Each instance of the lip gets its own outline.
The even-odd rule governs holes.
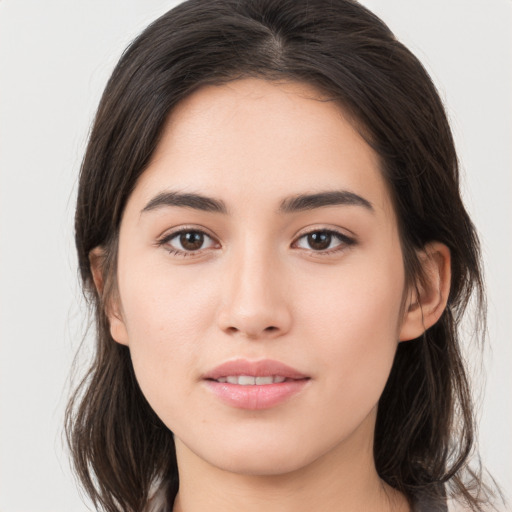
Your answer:
[[[281,404],[300,392],[310,381],[310,377],[291,367],[278,361],[270,360],[249,361],[244,359],[237,359],[220,365],[203,375],[202,379],[207,388],[224,403],[235,408],[251,410],[258,410],[271,408]],[[286,378],[285,382],[261,385],[242,385],[223,382],[217,382],[217,379],[229,376],[241,376],[243,375],[258,377],[281,376]]]
[[[279,375],[289,379],[299,380],[308,378],[308,376],[285,364],[278,361],[267,359],[265,360],[251,361],[243,359],[235,359],[237,360],[228,361],[218,366],[204,375],[202,379],[215,380],[222,377],[231,376],[249,375],[257,377],[262,377],[275,375]]]

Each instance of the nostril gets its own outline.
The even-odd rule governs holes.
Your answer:
[[[279,329],[279,328],[275,326],[269,326],[263,329],[263,331],[259,331],[259,335],[257,331],[251,332],[251,331],[238,328],[234,326],[231,326],[226,329],[226,331],[232,334],[241,333],[243,332],[247,337],[252,338],[256,338],[260,336],[261,334],[266,333],[273,333],[280,330]]]

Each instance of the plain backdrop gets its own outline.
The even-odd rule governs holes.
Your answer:
[[[0,512],[81,512],[86,510],[74,481],[62,439],[63,412],[69,391],[69,374],[73,357],[82,339],[88,317],[78,287],[72,225],[77,175],[94,111],[108,77],[123,49],[148,23],[177,3],[163,0],[0,0],[0,477]],[[492,349],[485,352],[482,363],[488,375],[485,390],[480,376],[474,379],[480,419],[480,448],[485,463],[508,495],[512,494],[512,350],[510,335],[512,328],[512,180],[511,176],[512,0],[367,0],[361,2],[376,12],[427,67],[439,89],[450,116],[464,173],[463,194],[482,238],[489,296],[489,338]],[[479,351],[470,345],[467,354],[479,374]]]

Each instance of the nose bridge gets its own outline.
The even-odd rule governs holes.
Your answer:
[[[239,333],[251,338],[279,336],[289,329],[291,319],[285,289],[284,275],[281,270],[278,256],[274,247],[255,236],[247,235],[239,245],[233,246],[227,262],[227,280],[223,289],[222,305],[219,317],[220,326],[223,330],[233,333]]]

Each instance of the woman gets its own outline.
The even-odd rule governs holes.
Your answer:
[[[473,418],[467,381],[456,329],[471,296],[484,310],[478,239],[460,198],[456,153],[442,104],[424,68],[377,17],[353,1],[195,0],[183,3],[152,24],[125,52],[104,92],[82,167],[76,215],[76,240],[83,283],[96,305],[97,357],[68,408],[68,434],[78,474],[96,506],[108,510],[169,510],[191,512],[202,510],[445,510],[448,496],[471,510],[483,510],[488,501],[486,488],[467,464],[473,445]]]

